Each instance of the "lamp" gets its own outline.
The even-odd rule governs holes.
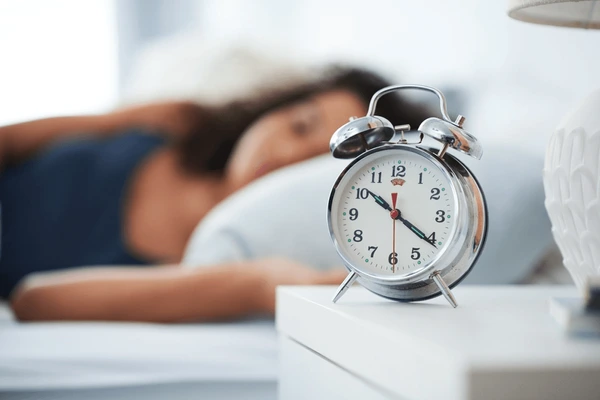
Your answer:
[[[512,18],[522,21],[539,24],[580,28],[589,29],[600,29],[600,2],[596,0],[509,0],[509,8],[508,15]]]
[[[600,333],[600,184],[600,89],[593,93],[563,119],[552,136],[546,151],[544,170],[545,205],[552,224],[552,233],[563,257],[563,263],[586,300],[574,299],[553,299],[550,312],[568,330],[589,333]],[[509,0],[509,16],[518,20],[539,24],[590,29],[600,29],[600,0]]]

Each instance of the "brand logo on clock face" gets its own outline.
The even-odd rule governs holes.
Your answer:
[[[406,181],[403,179],[399,178],[395,178],[391,180],[391,183],[395,186],[403,186]]]

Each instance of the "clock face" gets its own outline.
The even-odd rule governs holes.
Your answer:
[[[401,146],[390,149],[376,150],[352,164],[338,183],[330,203],[330,228],[336,241],[337,249],[346,261],[362,273],[379,278],[392,279],[418,274],[440,258],[448,248],[456,230],[458,202],[455,188],[448,174],[434,158],[426,156],[423,151]]]

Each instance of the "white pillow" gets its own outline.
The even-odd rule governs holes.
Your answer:
[[[195,266],[273,256],[284,256],[322,269],[342,265],[330,239],[326,221],[327,200],[333,183],[348,161],[335,160],[329,154],[276,171],[262,178],[230,197],[210,212],[198,226],[190,239],[184,259],[185,264]],[[489,225],[486,245],[477,264],[465,282],[497,284],[516,282],[527,275],[552,241],[549,221],[544,206],[544,195],[541,176],[543,161],[539,156],[530,155],[503,144],[487,143],[485,147],[488,151],[480,161],[460,157],[469,165],[481,184],[487,199],[489,215]]]
[[[256,181],[224,201],[212,210],[197,227],[191,237],[183,260],[185,264],[200,265],[273,256],[282,256],[291,258],[319,268],[327,268],[342,264],[334,249],[329,236],[326,220],[326,208],[330,190],[338,175],[349,162],[334,159],[327,154],[276,171]]]
[[[484,146],[484,154],[481,160],[475,160],[466,156],[459,157],[471,170],[478,180],[484,192],[487,201],[489,222],[486,243],[476,265],[465,280],[466,283],[481,284],[505,284],[519,282],[529,275],[553,243],[551,232],[551,225],[544,206],[545,197],[542,179],[543,156],[535,152],[530,152],[512,146],[510,141],[500,142],[485,141]]]

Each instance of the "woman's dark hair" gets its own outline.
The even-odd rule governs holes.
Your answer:
[[[237,141],[248,127],[265,113],[303,100],[320,93],[335,90],[348,90],[363,100],[366,109],[373,94],[380,89],[392,84],[380,76],[363,69],[343,67],[333,67],[326,70],[320,79],[281,90],[275,90],[267,94],[262,93],[258,98],[241,101],[236,101],[221,107],[203,109],[202,114],[197,116],[198,123],[191,134],[185,136],[179,144],[182,166],[189,172],[222,172]],[[408,124],[416,128],[429,115],[425,106],[410,102],[394,93],[383,96],[377,105],[376,114],[388,118],[394,125]]]

